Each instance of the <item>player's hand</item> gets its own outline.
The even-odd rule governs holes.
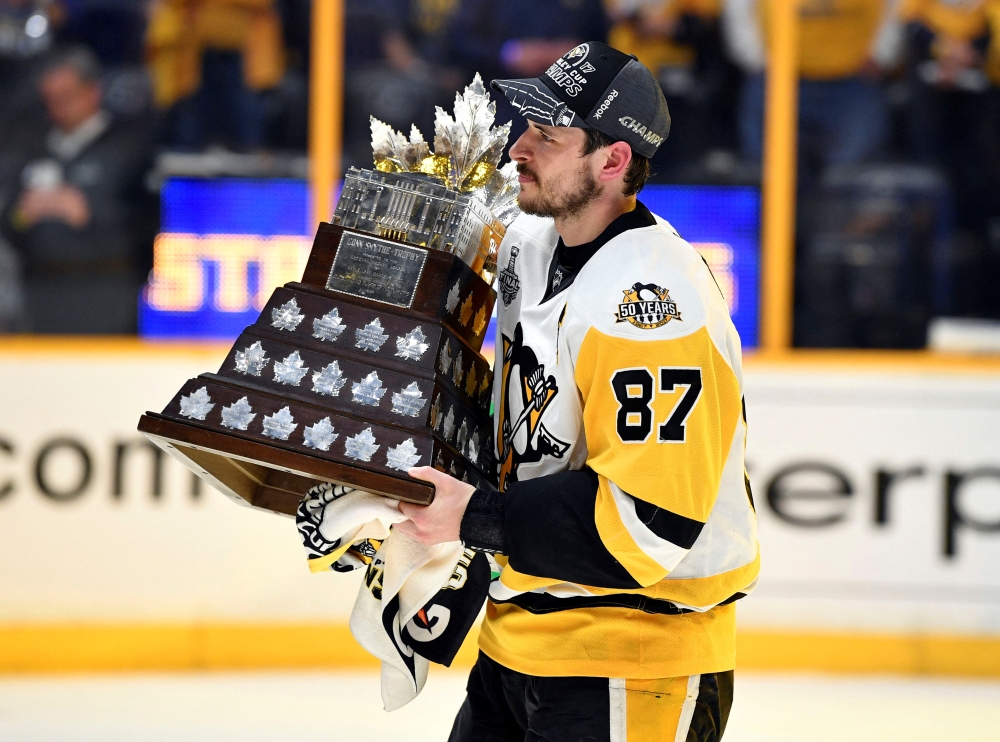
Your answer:
[[[431,483],[435,488],[434,501],[429,505],[419,505],[403,502],[399,503],[399,511],[409,519],[392,527],[396,529],[425,545],[432,545],[460,540],[460,525],[469,501],[475,491],[474,487],[434,468],[425,466],[411,468],[408,473],[411,477]]]
[[[23,224],[30,227],[42,220],[49,219],[62,221],[76,229],[82,229],[90,220],[90,211],[85,195],[75,186],[64,185],[54,189],[29,189],[24,192],[18,205],[19,213]]]

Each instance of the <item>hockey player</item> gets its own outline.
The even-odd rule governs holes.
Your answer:
[[[522,211],[501,243],[494,412],[500,493],[481,491],[427,466],[409,473],[436,485],[436,498],[430,506],[401,505],[409,520],[396,527],[427,544],[461,540],[468,546],[494,553],[502,574],[491,585],[478,659],[452,732],[452,742],[717,740],[722,736],[732,701],[736,602],[755,586],[759,565],[755,513],[743,462],[746,426],[742,400],[741,346],[726,304],[705,262],[673,228],[635,199],[648,174],[648,160],[668,134],[669,117],[663,96],[651,73],[632,57],[595,41],[572,49],[539,78],[492,82],[530,123],[510,151],[520,173]]]

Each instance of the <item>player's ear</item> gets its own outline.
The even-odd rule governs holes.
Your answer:
[[[632,151],[630,145],[624,142],[618,141],[603,149],[604,162],[601,168],[600,180],[604,181],[608,181],[623,177],[632,159]]]

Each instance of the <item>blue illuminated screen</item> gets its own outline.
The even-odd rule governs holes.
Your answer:
[[[683,238],[692,244],[706,260],[729,303],[731,315],[744,348],[755,347],[758,343],[760,223],[760,193],[758,187],[740,186],[666,186],[648,185],[642,191],[638,198],[655,214],[667,220]]]
[[[148,338],[233,340],[245,326],[253,323],[275,287],[300,279],[313,240],[306,181],[286,179],[212,179],[172,178],[165,181],[161,190],[162,225],[154,246],[154,271],[140,298],[139,316],[140,334]],[[751,187],[683,186],[647,185],[639,196],[651,211],[669,221],[705,258],[727,300],[745,348],[757,345],[759,264],[759,189]],[[484,354],[492,357],[492,348],[484,348]]]

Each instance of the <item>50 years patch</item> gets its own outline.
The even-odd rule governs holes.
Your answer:
[[[673,319],[681,321],[681,315],[675,301],[671,299],[668,290],[654,284],[644,284],[637,282],[623,292],[624,296],[616,314],[616,322],[628,322],[638,328],[647,330],[661,327]]]

